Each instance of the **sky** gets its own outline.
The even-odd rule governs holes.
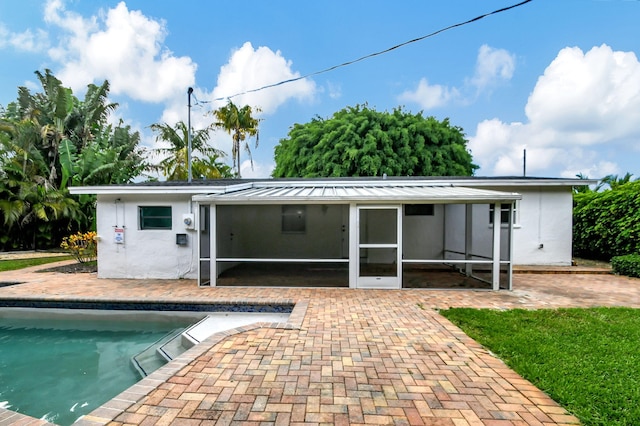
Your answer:
[[[194,129],[202,128],[213,122],[212,111],[225,104],[230,95],[235,104],[260,108],[259,146],[251,142],[253,168],[246,152],[241,152],[242,177],[268,177],[274,166],[274,148],[295,123],[306,123],[316,117],[327,118],[345,107],[365,104],[381,112],[403,107],[405,111],[446,119],[464,130],[479,176],[521,176],[524,172],[523,154],[526,149],[526,176],[571,178],[579,174],[592,178],[629,173],[640,178],[640,0],[536,0],[347,66],[256,92],[244,92],[282,81],[302,77],[391,47],[519,2],[515,0],[407,0],[399,2],[368,0],[305,2],[284,0],[225,3],[203,0],[160,1],[144,0],[23,0],[0,2],[0,106],[16,100],[18,86],[40,91],[34,71],[49,69],[82,100],[88,84],[110,81],[110,101],[120,104],[110,121],[122,120],[142,134],[142,144],[150,149],[159,147],[148,126],[189,120],[187,88],[194,87],[190,117]],[[222,131],[216,131],[210,142],[230,155],[232,139]]]

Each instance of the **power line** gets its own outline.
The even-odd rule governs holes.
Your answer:
[[[229,100],[232,98],[246,94],[252,93],[294,82],[325,73],[363,61],[370,58],[382,55],[410,44],[415,43],[434,36],[446,31],[472,23],[480,20],[489,16],[504,12],[521,6],[534,0],[525,0],[516,4],[495,10],[465,21],[454,24],[420,37],[409,40],[386,49],[363,56],[359,58],[336,65],[298,77],[285,80],[275,83],[237,93],[230,96],[221,97],[213,99],[213,101]],[[205,101],[200,101],[204,103]]]

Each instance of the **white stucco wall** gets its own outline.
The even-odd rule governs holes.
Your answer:
[[[555,188],[533,187],[518,189],[523,197],[519,204],[518,222],[514,234],[514,264],[524,264],[535,265],[539,264],[554,265],[570,265],[572,258],[572,207],[573,199],[570,187]]]
[[[466,208],[464,204],[450,204],[443,207],[443,214],[444,240],[443,249],[460,253],[465,253],[465,235],[466,229],[465,216]],[[444,258],[447,259],[458,259],[462,258],[461,255],[447,252]]]
[[[516,203],[516,217],[513,232],[513,263],[517,265],[570,265],[572,257],[572,195],[570,187],[553,188],[547,187],[497,187],[492,189],[503,191],[514,191],[520,193],[523,198]],[[474,233],[472,247],[472,254],[490,257],[492,250],[492,240],[493,226],[489,222],[489,206],[485,204],[473,205],[473,225]],[[460,232],[459,223],[464,224],[464,205],[449,205],[447,211],[446,248],[464,252],[464,234]],[[508,234],[504,225],[501,234],[501,258],[506,259],[505,253],[508,249]]]
[[[467,221],[466,219],[467,205],[463,204],[451,204],[445,206],[445,242],[444,246],[446,250],[445,258],[452,259],[464,259],[464,255],[466,247],[466,233]],[[471,214],[471,221],[470,225],[472,230],[471,245],[469,252],[473,255],[475,260],[488,260],[492,258],[493,254],[493,227],[489,222],[489,204],[470,204]],[[508,228],[504,225],[501,231],[501,251],[500,256],[501,260],[508,260]]]
[[[434,216],[424,216],[420,215],[412,216],[403,215],[403,254],[405,259],[434,259],[441,258],[443,250],[443,245],[444,241],[442,231],[444,224],[444,205],[434,205]]]
[[[189,195],[131,195],[125,196],[99,195],[97,204],[98,262],[98,278],[133,278],[137,279],[152,278],[166,279],[197,278],[197,236],[195,231],[186,229],[183,220],[183,214],[189,213]],[[172,206],[172,230],[140,230],[138,206]],[[114,240],[114,229],[116,225],[125,229],[124,244],[116,244]],[[188,242],[186,246],[176,245],[176,237],[177,233],[187,233]]]
[[[513,263],[517,265],[570,265],[572,257],[572,195],[570,187],[553,188],[547,187],[498,187],[490,189],[519,192],[523,198],[516,203],[516,218],[513,231]],[[472,207],[472,219],[474,232],[471,253],[490,258],[492,251],[492,240],[493,226],[489,222],[489,206],[485,204],[477,204]],[[446,220],[445,245],[448,250],[464,251],[464,221],[465,205],[447,205],[446,210]],[[501,259],[505,259],[508,248],[508,234],[504,225],[501,234]]]
[[[489,204],[476,204],[472,206],[472,226],[474,231],[472,240],[471,253],[475,255],[482,256],[486,258],[491,258],[493,251],[493,226],[490,222],[490,209]],[[508,260],[509,241],[508,225],[501,225],[500,236],[500,256],[501,260]],[[518,229],[518,225],[514,225],[514,241]],[[520,215],[516,210],[516,216]],[[516,257],[514,252],[514,258]]]

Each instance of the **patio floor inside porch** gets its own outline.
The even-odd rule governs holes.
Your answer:
[[[258,287],[349,287],[349,276],[348,265],[343,263],[317,263],[245,262],[228,269],[221,273],[217,280],[217,286]],[[402,288],[447,289],[491,289],[491,285],[478,279],[464,275],[455,268],[444,264],[432,265],[405,265],[402,272],[403,280]],[[380,265],[369,265],[370,270],[375,269],[375,273],[386,277],[390,272]],[[474,274],[488,282],[491,278],[491,271],[484,271],[474,270]],[[506,273],[502,273],[501,282],[506,283]]]

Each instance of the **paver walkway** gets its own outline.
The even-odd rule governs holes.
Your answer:
[[[198,288],[194,281],[100,280],[89,274],[71,275],[18,271],[0,273],[0,281],[21,281],[25,284],[0,288],[0,298],[40,298],[60,300],[153,300],[176,301],[294,300],[307,310],[285,327],[265,324],[238,330],[232,335],[216,335],[197,347],[193,360],[187,360],[147,382],[134,399],[129,393],[85,417],[83,424],[236,424],[411,424],[442,425],[523,425],[570,424],[578,422],[543,393],[511,370],[437,313],[437,309],[460,306],[498,308],[548,308],[578,306],[640,306],[640,280],[608,275],[554,275],[516,274],[513,292],[412,290],[374,290],[287,288]]]

